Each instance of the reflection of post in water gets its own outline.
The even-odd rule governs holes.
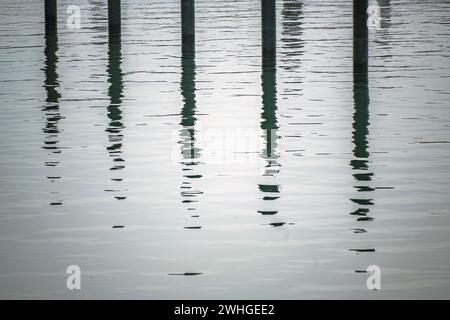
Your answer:
[[[391,8],[391,3],[390,5],[391,0],[377,0],[377,3],[380,8],[380,19],[381,17],[380,26],[381,30],[389,31],[388,30],[391,24],[391,15],[392,17]]]
[[[265,142],[265,146],[262,152],[262,156],[266,161],[264,176],[265,182],[257,185],[259,189],[263,194],[263,199],[267,205],[269,200],[271,203],[279,198],[280,188],[278,184],[268,180],[273,180],[279,171],[277,148],[277,119],[276,114],[277,106],[276,83],[276,19],[275,0],[261,0],[262,60],[262,73],[261,77],[262,91],[262,102],[261,125]],[[276,209],[268,207],[263,210],[257,210],[261,215],[274,215],[278,213]],[[275,222],[269,224],[277,227],[286,224],[283,222]]]
[[[108,19],[108,25],[102,24],[94,24],[89,28],[92,30],[94,39],[101,38],[103,41],[104,32],[110,33],[110,21],[113,21],[109,18],[110,10],[111,10],[110,3],[106,3],[105,0],[88,0],[88,4],[85,9],[88,11],[90,16],[86,18],[93,21],[103,21]]]
[[[263,107],[261,115],[261,128],[265,136],[266,146],[263,157],[267,160],[269,164],[276,163],[277,156],[276,151],[277,134],[276,130],[278,129],[276,113],[277,107],[276,84],[276,67],[274,59],[263,59],[263,69],[261,78],[262,84],[262,101]]]
[[[279,170],[280,165],[278,162],[277,143],[278,137],[277,131],[278,127],[276,114],[277,108],[276,75],[276,66],[275,57],[269,57],[263,56],[262,74],[261,78],[262,88],[262,101],[261,128],[263,132],[263,137],[265,141],[265,146],[262,152],[262,157],[266,160],[264,178],[267,182],[258,185],[259,190],[263,193],[263,200],[269,205],[268,209],[257,211],[263,215],[274,215],[279,212],[275,209],[270,207],[271,203],[279,198],[280,190],[280,186],[274,181]],[[269,224],[273,226],[281,226],[286,223],[280,222],[276,222]]]
[[[304,44],[302,37],[303,31],[302,25],[303,23],[303,2],[300,0],[283,0],[283,7],[281,12],[282,16],[282,29],[281,34],[282,36],[281,41],[284,48],[290,49],[283,52],[282,61],[288,63],[283,63],[282,67],[285,69],[294,69],[300,67],[302,51]]]
[[[368,65],[368,50],[367,13],[367,0],[354,0],[354,14],[353,63],[353,97],[354,103],[353,126],[353,132],[352,137],[354,146],[353,153],[353,159],[350,164],[354,173],[353,175],[357,183],[355,187],[358,193],[361,192],[361,196],[351,198],[351,201],[358,205],[358,209],[352,212],[351,214],[358,216],[358,221],[369,221],[374,219],[366,215],[369,213],[369,207],[374,204],[367,193],[375,190],[368,185],[372,179],[373,173],[369,172],[369,145],[368,141],[369,113]]]
[[[276,57],[276,11],[275,0],[261,0],[261,24],[262,36],[261,34],[262,42],[262,53],[263,57]]]
[[[196,74],[195,59],[190,53],[183,52],[181,64],[181,82],[180,87],[183,100],[183,105],[181,113],[181,128],[180,133],[182,158],[181,162],[183,166],[183,176],[185,179],[182,184],[181,189],[182,202],[189,205],[188,210],[196,210],[191,204],[198,201],[196,198],[198,195],[204,193],[199,190],[193,189],[192,182],[202,177],[202,175],[194,172],[195,168],[199,163],[200,149],[195,146],[195,134],[196,112],[196,107],[195,78]],[[196,214],[192,217],[198,217]]]
[[[55,34],[56,34],[57,30],[57,0],[45,0],[44,6],[45,16],[45,31],[46,35]]]
[[[262,73],[261,77],[262,91],[262,99],[263,109],[261,115],[261,126],[266,144],[263,156],[267,162],[267,168],[278,167],[276,151],[276,132],[277,126],[276,111],[277,107],[276,84],[276,13],[275,0],[261,0],[262,47]],[[270,175],[271,169],[267,169],[265,174]],[[278,172],[277,168],[273,173]]]
[[[383,52],[383,57],[392,57],[391,51],[392,49],[391,43],[392,35],[390,34],[391,20],[392,16],[390,0],[376,0],[379,7],[380,13],[380,30],[376,30],[376,38],[375,42],[380,45],[380,48]]]
[[[368,30],[367,23],[368,15],[367,11],[368,7],[368,0],[354,0],[353,3],[353,62],[354,74],[367,74],[368,70]]]
[[[284,36],[288,36],[289,40],[283,37],[282,40],[287,47],[295,49],[303,47],[303,42],[300,42],[303,31],[302,25],[303,23],[303,2],[300,0],[284,0],[282,10],[281,12],[282,16],[282,30],[281,34]]]
[[[122,131],[124,128],[121,107],[123,95],[123,75],[121,65],[122,60],[121,49],[121,40],[120,35],[110,35],[108,45],[108,68],[107,68],[109,88],[108,87],[109,103],[107,110],[107,115],[109,119],[109,123],[106,132],[108,132],[109,144],[107,148],[108,152],[115,164],[109,170],[121,170],[125,168],[122,156],[122,146],[123,136]],[[116,177],[111,180],[118,181],[122,181],[121,177]],[[125,197],[117,196],[116,199],[125,199]]]
[[[43,131],[45,135],[43,149],[47,150],[49,154],[54,156],[62,151],[58,146],[58,133],[59,135],[58,123],[61,118],[59,106],[60,93],[58,91],[59,85],[57,69],[58,57],[57,53],[58,49],[58,39],[56,33],[45,33],[45,49],[44,53],[45,57],[44,70],[45,76],[44,85],[46,92],[46,99],[42,109],[45,114],[45,124]],[[49,167],[56,167],[60,162],[56,159],[46,160],[45,165]],[[63,205],[62,200],[50,202],[50,205]],[[60,178],[55,176],[50,177],[46,177],[53,182]],[[55,194],[59,192],[51,192]]]
[[[61,118],[59,107],[59,101],[60,95],[58,91],[59,85],[57,69],[58,58],[57,54],[58,48],[58,37],[56,33],[50,34],[45,34],[45,65],[44,69],[45,75],[45,80],[44,84],[46,92],[46,99],[45,104],[42,109],[45,113],[46,120],[46,124],[43,130],[46,136],[43,148],[52,152],[53,153],[59,153],[60,151],[57,146],[59,129],[58,128],[58,123]]]
[[[108,0],[108,31],[110,36],[116,36],[121,34],[121,0]]]
[[[183,57],[187,58],[189,56],[193,56],[195,49],[195,0],[181,0],[181,22],[182,44],[182,49]]]

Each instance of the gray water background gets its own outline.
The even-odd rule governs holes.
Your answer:
[[[353,92],[352,61],[352,1],[277,1],[277,64],[275,77],[264,80],[261,67],[260,2],[253,0],[196,0],[197,43],[195,65],[182,66],[180,43],[180,9],[178,0],[153,1],[123,0],[123,30],[121,51],[108,51],[106,1],[59,1],[59,28],[57,42],[45,47],[43,1],[1,0],[0,9],[0,298],[137,298],[160,299],[250,298],[291,299],[314,298],[450,298],[450,1],[370,1],[381,6],[381,29],[370,31],[368,114],[357,114]],[[66,267],[77,264],[82,269],[82,290],[66,289]],[[367,290],[367,266],[378,265],[382,273],[382,290]],[[67,29],[67,5],[81,5],[81,30]],[[194,158],[182,154],[187,129],[192,127],[199,140]],[[267,159],[265,123],[275,128],[272,159]],[[358,166],[358,148],[363,154],[363,168]],[[264,94],[268,94],[271,106],[264,108]],[[242,146],[234,142],[248,134]],[[209,154],[213,160],[199,157]]]

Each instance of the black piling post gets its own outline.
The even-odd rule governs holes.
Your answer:
[[[262,40],[262,54],[263,58],[274,58],[276,55],[276,11],[275,0],[261,0],[261,8]]]
[[[107,69],[109,88],[108,87],[109,104],[107,108],[107,115],[109,120],[109,124],[105,131],[108,133],[109,143],[107,150],[114,163],[110,170],[114,170],[117,172],[125,167],[125,161],[122,157],[123,133],[124,128],[122,110],[121,110],[124,88],[122,66],[122,59],[120,34],[109,35],[108,52],[108,64]],[[123,197],[119,196],[118,199]]]
[[[353,139],[354,147],[353,154],[355,158],[351,163],[353,169],[358,170],[368,170],[368,160],[369,154],[368,150],[369,116],[369,105],[368,68],[368,48],[369,44],[368,37],[368,28],[367,23],[368,15],[367,11],[368,7],[368,0],[353,0],[353,90],[354,106]],[[363,179],[366,181],[371,180],[370,175],[366,175]]]
[[[45,0],[45,30],[46,34],[53,34],[57,32],[57,0]]]
[[[116,36],[121,34],[121,0],[108,0],[108,27],[109,35],[112,36]]]
[[[195,147],[195,126],[197,118],[196,113],[196,100],[195,75],[196,77],[195,61],[194,57],[189,53],[183,52],[181,64],[181,92],[183,99],[183,107],[181,113],[182,117],[181,124],[184,128],[181,132],[182,140],[182,152],[184,159],[190,159],[192,160],[198,158],[199,149]]]
[[[262,92],[262,103],[261,124],[261,128],[264,132],[266,140],[266,145],[265,156],[268,161],[274,160],[277,157],[275,152],[277,141],[277,133],[278,125],[276,111],[277,113],[277,102],[276,79],[276,65],[273,59],[264,59],[261,78]]]
[[[368,15],[367,11],[368,7],[368,0],[353,0],[353,68],[354,76],[359,78],[363,77],[367,77],[368,69],[368,27],[367,25]]]
[[[186,57],[195,53],[195,0],[181,0],[181,17],[182,39],[182,51],[184,56]]]

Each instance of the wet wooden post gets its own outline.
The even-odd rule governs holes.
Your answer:
[[[368,7],[368,0],[353,0],[353,66],[354,76],[358,76],[358,78],[363,75],[367,75],[368,69],[368,25],[367,27],[368,13],[367,11]]]
[[[121,34],[121,0],[108,0],[108,29],[110,37],[112,35],[116,36]]]
[[[274,58],[276,55],[276,11],[275,0],[261,0],[261,13],[262,21],[261,19],[262,29],[262,54],[263,58]]]
[[[195,0],[181,0],[181,17],[182,39],[182,50],[184,55],[191,54],[195,53]]]
[[[45,9],[45,30],[46,34],[52,34],[56,33],[57,29],[57,0],[45,0],[45,5],[44,3]]]

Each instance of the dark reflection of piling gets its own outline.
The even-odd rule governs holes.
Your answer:
[[[380,8],[380,27],[381,31],[388,32],[391,25],[391,19],[392,15],[391,8],[391,0],[377,0],[377,3]]]
[[[59,83],[57,70],[58,56],[57,54],[58,50],[58,37],[56,33],[45,35],[45,68],[44,66],[45,78],[44,85],[46,92],[46,100],[42,110],[45,112],[46,124],[43,130],[46,135],[43,148],[53,153],[59,153],[60,151],[57,146],[58,142],[58,135],[59,131],[58,127],[58,123],[61,118],[59,106],[59,102],[60,94],[58,90],[59,88]]]
[[[182,157],[181,161],[183,173],[183,180],[181,190],[182,202],[187,205],[187,210],[191,211],[196,210],[194,203],[198,202],[198,195],[204,193],[195,188],[195,182],[203,176],[195,171],[200,161],[200,154],[201,150],[196,146],[196,131],[195,127],[196,121],[196,90],[195,86],[196,68],[194,56],[189,52],[182,55],[181,64],[181,80],[180,87],[183,100],[183,105],[181,113],[181,120],[180,141]],[[192,229],[198,229],[198,227],[185,227]],[[191,217],[199,217],[195,214],[192,214]]]
[[[354,11],[353,68],[353,99],[354,103],[353,124],[353,130],[352,137],[354,146],[353,151],[353,158],[350,163],[356,183],[355,188],[360,195],[356,197],[352,197],[351,201],[357,205],[357,209],[350,214],[357,216],[357,221],[369,221],[374,219],[368,216],[369,209],[373,204],[373,200],[370,195],[374,189],[369,185],[372,180],[373,173],[369,171],[369,143],[368,139],[369,131],[369,99],[368,76],[368,49],[367,14],[365,13],[367,9],[367,0],[354,0]],[[367,230],[361,229],[355,229],[360,232],[364,232]]]
[[[108,0],[108,27],[109,35],[120,35],[121,33],[121,0]]]
[[[107,69],[109,89],[108,87],[109,104],[107,108],[107,114],[109,121],[106,131],[108,134],[109,143],[107,150],[114,163],[110,170],[115,171],[121,170],[125,168],[125,161],[122,156],[123,131],[124,127],[122,120],[123,118],[121,108],[123,96],[123,74],[121,66],[122,61],[121,46],[121,40],[120,35],[110,35],[108,45],[108,65]],[[118,176],[111,179],[115,181],[122,181],[122,177]],[[116,199],[126,199],[122,196],[116,196]],[[116,192],[119,190],[111,190]]]
[[[45,16],[45,32],[47,35],[50,34],[55,34],[57,31],[57,0],[45,0],[44,6]]]
[[[195,52],[195,0],[181,0],[181,21],[182,43],[182,49],[183,57],[188,58],[193,56]]]
[[[284,0],[281,13],[282,15],[282,22],[281,41],[284,48],[289,49],[284,51],[282,59],[283,63],[281,66],[285,70],[298,69],[301,63],[301,56],[303,53],[304,42],[302,37],[303,33],[303,1],[299,0]]]
[[[108,4],[103,0],[87,0],[88,4],[85,9],[90,13],[88,19],[92,21],[103,21],[108,18]],[[101,23],[93,23],[90,27],[94,39],[100,39],[104,40],[104,31],[108,32],[109,26],[109,22],[108,25]]]
[[[263,59],[262,74],[261,78],[262,88],[262,99],[263,109],[261,115],[261,128],[266,136],[266,146],[264,154],[265,159],[276,162],[277,157],[276,150],[276,131],[278,128],[276,112],[277,110],[276,75],[276,66],[275,59]]]
[[[262,153],[262,157],[265,161],[264,178],[266,182],[257,186],[262,193],[264,201],[276,201],[280,196],[280,186],[276,180],[280,165],[278,161],[279,157],[277,149],[278,135],[277,131],[278,125],[276,111],[277,113],[276,67],[275,57],[271,57],[263,56],[262,73],[261,77],[262,91],[262,98],[261,127],[265,144]],[[279,211],[274,207],[257,211],[263,215],[275,215]],[[270,223],[273,226],[283,226],[283,222]]]
[[[261,0],[261,24],[262,36],[261,34],[262,42],[262,56],[268,58],[272,58],[276,56],[276,11],[275,0]]]
[[[58,90],[59,88],[59,77],[57,72],[58,56],[58,38],[56,33],[45,33],[45,48],[44,53],[45,57],[44,68],[43,70],[45,75],[44,85],[46,93],[46,98],[42,110],[45,115],[45,124],[43,131],[45,135],[44,140],[43,149],[46,150],[51,157],[44,162],[47,167],[55,167],[59,165],[59,159],[54,157],[61,152],[60,146],[58,148],[59,138],[59,130],[58,126],[59,122],[62,118],[60,112],[59,104],[60,94]],[[51,201],[50,205],[55,206],[64,204],[61,200]],[[52,175],[46,178],[53,182],[61,178],[61,177]],[[57,191],[53,191],[52,194],[57,194]]]
[[[304,74],[301,69],[304,43],[303,34],[303,0],[284,0],[281,12],[282,19],[281,24],[282,29],[280,41],[283,49],[280,55],[280,67],[287,71],[282,79],[284,82],[284,89],[283,96],[292,96],[299,95],[303,89],[300,84],[303,82]]]
[[[353,3],[353,62],[354,74],[366,74],[368,71],[368,30],[367,25],[368,15],[367,11],[368,7],[368,0],[354,0]]]
[[[376,43],[381,45],[380,49],[382,50],[382,54],[385,58],[388,57],[392,57],[392,51],[391,53],[392,48],[391,44],[392,36],[390,32],[392,15],[391,8],[391,0],[377,0],[377,3],[380,9],[380,29],[376,31]]]
[[[368,139],[369,131],[369,92],[367,78],[367,74],[354,74],[353,98],[354,100],[353,127],[353,132],[352,137],[354,146],[353,151],[353,158],[350,163],[353,171],[353,175],[356,182],[355,188],[360,195],[351,199],[359,208],[351,213],[357,216],[357,221],[369,221],[374,219],[368,216],[370,206],[374,204],[370,194],[374,189],[369,185],[372,180],[373,174],[369,169],[369,143]]]

